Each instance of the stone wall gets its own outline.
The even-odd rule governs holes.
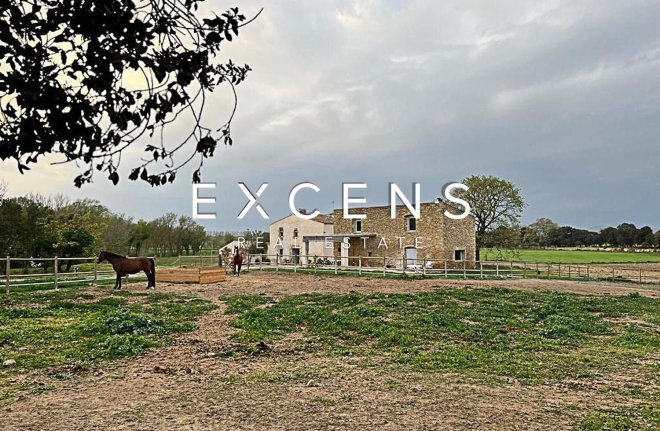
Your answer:
[[[420,211],[420,217],[416,223],[416,230],[412,232],[407,230],[406,218],[412,215],[404,205],[398,205],[395,219],[390,219],[390,206],[355,208],[350,209],[351,214],[366,213],[366,219],[362,219],[362,237],[354,237],[349,240],[350,246],[348,253],[349,257],[362,256],[364,266],[383,266],[383,256],[389,265],[402,266],[402,260],[405,256],[406,247],[416,247],[418,264],[422,264],[424,259],[442,261],[447,260],[450,267],[462,267],[464,262],[455,262],[454,255],[455,250],[465,250],[466,267],[474,267],[476,249],[474,219],[470,216],[462,220],[453,220],[443,215],[448,206],[443,203],[422,203]],[[344,219],[342,209],[333,211],[334,235],[357,234],[354,230],[354,219]],[[339,259],[341,255],[341,244],[337,243],[334,248],[335,258]],[[352,258],[348,264],[354,265],[356,259]],[[438,262],[435,266],[444,266],[444,262]],[[449,211],[456,212],[455,208]]]

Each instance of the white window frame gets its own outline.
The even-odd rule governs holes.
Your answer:
[[[454,252],[454,261],[465,261],[466,259],[466,250],[464,249],[455,249]],[[457,252],[461,253],[459,255],[463,257],[459,259],[456,258],[457,254]]]
[[[412,216],[413,215],[409,215],[405,217],[405,227],[407,232],[416,232],[417,230],[417,219]],[[411,219],[412,220],[414,220],[415,225],[415,229],[411,229],[410,226]]]
[[[362,220],[360,219],[354,219],[353,222],[353,233],[361,233],[362,231]],[[359,224],[359,228],[358,230],[358,226]]]

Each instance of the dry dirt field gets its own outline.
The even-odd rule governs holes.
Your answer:
[[[610,406],[619,408],[626,399],[614,392],[600,390],[607,387],[623,387],[635,377],[627,371],[586,381],[565,381],[550,384],[524,385],[514,381],[496,385],[475,384],[450,374],[432,373],[391,373],[378,367],[377,357],[367,365],[352,357],[335,357],[296,350],[297,336],[286,337],[269,346],[267,354],[241,357],[223,357],[219,355],[231,342],[230,336],[236,330],[229,325],[232,315],[225,314],[226,304],[218,299],[220,295],[263,294],[276,298],[305,292],[336,293],[360,292],[409,293],[469,285],[477,287],[504,286],[515,289],[571,292],[586,295],[627,295],[633,292],[660,299],[658,288],[622,284],[537,280],[471,281],[421,280],[397,280],[252,272],[216,285],[182,285],[160,284],[157,291],[195,294],[217,304],[218,308],[202,316],[195,331],[176,336],[172,345],[147,351],[136,358],[107,362],[91,370],[75,374],[71,380],[55,382],[49,389],[0,408],[0,428],[7,430],[377,430],[545,430],[572,429],[576,424],[565,412],[572,409]],[[125,285],[128,290],[143,291],[143,284]]]

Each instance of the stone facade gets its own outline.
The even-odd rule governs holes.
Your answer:
[[[474,268],[476,256],[476,238],[474,217],[469,216],[461,220],[453,220],[444,215],[445,209],[456,214],[457,210],[442,202],[420,203],[420,218],[414,222],[414,230],[410,229],[407,219],[412,217],[407,207],[398,204],[395,219],[390,219],[390,206],[351,208],[350,214],[366,214],[366,218],[361,220],[361,231],[357,233],[354,219],[344,219],[342,209],[334,210],[333,215],[335,241],[347,241],[351,245],[343,254],[342,264],[357,265],[356,256],[363,257],[362,262],[363,266],[382,266],[385,261],[388,266],[397,267],[430,264],[424,260],[433,260],[432,266],[438,268],[447,263],[448,267],[461,267]],[[334,255],[337,260],[342,258],[341,242],[334,242]],[[346,239],[337,239],[343,235],[351,235]]]
[[[320,258],[333,258],[333,248],[325,248],[323,241],[308,241],[304,238],[311,236],[324,236],[333,234],[333,217],[326,215],[321,215],[310,220],[300,219],[294,215],[290,215],[274,222],[270,226],[270,241],[268,251],[269,259],[273,259],[275,255],[280,255],[283,262],[293,262],[296,256],[300,256],[298,262],[302,264],[307,264],[307,256],[316,256]]]

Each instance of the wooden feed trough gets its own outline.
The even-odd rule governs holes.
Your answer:
[[[156,280],[159,282],[186,283],[208,284],[225,281],[226,277],[226,269],[223,267],[184,267],[172,268],[157,268],[156,273]]]

